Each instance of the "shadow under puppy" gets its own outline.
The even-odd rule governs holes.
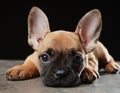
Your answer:
[[[23,80],[32,78],[36,77],[40,75],[40,76],[46,86],[54,86],[67,87],[79,85],[81,83],[91,83],[96,80],[99,76],[99,69],[104,68],[106,72],[111,73],[118,73],[120,68],[120,67],[110,54],[109,54],[107,49],[104,46],[99,40],[99,37],[101,32],[102,24],[102,20],[100,11],[98,9],[94,9],[90,11],[83,16],[78,23],[74,32],[64,31],[65,30],[50,31],[49,23],[47,17],[43,11],[39,8],[34,6],[30,11],[28,18],[28,42],[32,47],[35,51],[30,55],[25,60],[24,64],[16,66],[11,68],[6,72],[6,76],[8,80]]]

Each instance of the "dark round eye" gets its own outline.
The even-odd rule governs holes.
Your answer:
[[[47,54],[42,54],[40,57],[43,63],[50,61],[49,60],[49,55]]]
[[[77,63],[79,63],[83,61],[83,60],[82,56],[78,55],[77,54],[74,58],[74,62]]]

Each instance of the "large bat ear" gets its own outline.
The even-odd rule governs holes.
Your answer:
[[[28,18],[28,42],[30,46],[33,46],[31,47],[35,50],[37,50],[39,44],[44,38],[46,34],[46,33],[50,32],[49,23],[47,17],[43,11],[39,8],[34,6],[34,8],[33,6],[29,13]]]
[[[76,28],[75,33],[77,33],[79,36],[84,49],[86,53],[88,53],[92,51],[96,46],[98,40],[101,32],[102,24],[101,14],[99,10],[98,9],[94,9],[90,11],[83,16],[79,22]]]

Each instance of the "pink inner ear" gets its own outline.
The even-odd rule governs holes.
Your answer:
[[[81,37],[82,41],[84,44],[87,43],[88,39],[87,41],[87,36],[83,33],[81,33]]]
[[[81,34],[84,40],[86,41],[87,39],[87,42],[85,43],[87,43],[92,40],[92,39],[96,37],[97,34],[95,33],[97,33],[101,30],[99,30],[101,26],[101,21],[100,23],[99,17],[93,16],[88,17],[86,20],[85,19],[81,25],[83,26],[81,26],[82,28]]]
[[[80,21],[78,25],[77,30],[80,36],[81,41],[86,52],[88,53],[88,52],[93,50],[95,48],[96,44],[96,39],[97,41],[100,35],[102,23],[100,12],[97,10],[93,10],[89,12],[84,16],[83,17]]]
[[[82,35],[80,36],[81,38],[82,43],[86,46],[88,44],[92,37],[91,37],[90,33],[89,33],[86,31],[82,31],[78,33]]]
[[[33,7],[30,12],[28,18],[28,32],[29,36],[31,36],[28,41],[30,41],[28,43],[33,46],[34,49],[37,48],[37,47],[41,41],[43,39],[44,39],[46,33],[50,32],[49,23],[47,17],[43,11],[37,7]]]

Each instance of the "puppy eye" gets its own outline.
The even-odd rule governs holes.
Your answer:
[[[79,64],[79,62],[80,64],[83,60],[82,56],[78,55],[77,54],[74,58],[74,62]]]
[[[47,63],[48,62],[50,58],[48,54],[44,53],[46,54],[42,54],[40,57],[40,58],[43,63]]]

